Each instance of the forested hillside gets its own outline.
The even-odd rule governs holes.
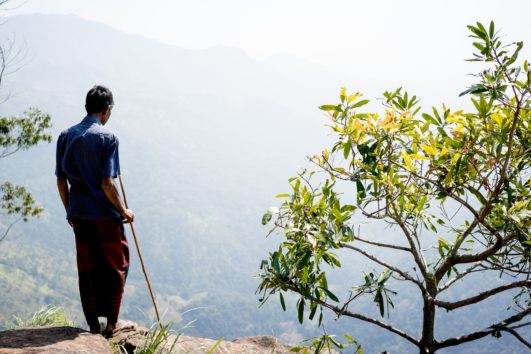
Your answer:
[[[371,80],[346,77],[311,64],[282,59],[257,61],[235,48],[217,47],[201,50],[187,50],[119,32],[109,27],[72,16],[30,15],[9,18],[1,29],[2,36],[14,36],[27,55],[19,71],[7,77],[2,89],[11,97],[0,107],[1,115],[15,114],[30,106],[35,106],[52,115],[54,136],[83,117],[84,94],[95,83],[109,86],[115,94],[115,106],[108,127],[119,135],[121,167],[130,206],[136,212],[135,225],[160,307],[167,321],[175,321],[178,327],[195,320],[186,333],[211,338],[271,334],[291,343],[317,334],[314,323],[298,324],[293,298],[288,299],[287,313],[272,302],[259,309],[258,297],[255,293],[261,258],[279,244],[274,235],[266,239],[268,229],[261,226],[260,219],[267,207],[278,203],[274,195],[289,188],[286,179],[299,167],[307,166],[306,153],[319,151],[328,139],[322,126],[326,122],[318,106],[334,99],[339,87],[348,86],[375,95],[386,87],[376,82],[364,87],[357,86]],[[80,324],[84,324],[79,305],[73,236],[57,194],[54,175],[55,149],[55,142],[0,160],[0,179],[25,184],[45,209],[42,219],[25,224],[19,223],[0,245],[0,319],[7,322],[13,314],[25,315],[48,303],[65,306]],[[340,334],[348,332],[362,344],[367,353],[383,351],[408,352],[410,345],[375,328],[328,316],[327,323],[328,332]],[[148,295],[134,250],[122,313],[123,317],[146,324],[155,320]],[[447,316],[448,325],[437,330],[447,334],[467,324],[479,328],[494,321],[498,314],[492,299],[475,308]],[[525,353],[524,349],[512,338],[505,336],[499,339],[488,338],[474,344],[442,352],[497,353]],[[419,304],[407,300],[396,305],[390,321],[414,329],[420,319],[410,317],[408,309]],[[349,292],[349,274],[361,272],[356,259],[330,281],[337,291]],[[382,224],[366,225],[366,232],[392,232]],[[460,289],[465,293],[474,289]]]

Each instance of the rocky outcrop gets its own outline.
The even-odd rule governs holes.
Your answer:
[[[112,348],[119,346],[132,353],[136,347],[142,347],[145,343],[147,329],[143,328],[117,334],[108,341],[102,335],[95,335],[81,329],[69,327],[43,327],[39,328],[24,328],[0,332],[0,354],[21,353],[79,353],[83,354],[98,353],[114,353]],[[288,354],[291,346],[279,343],[276,338],[269,336],[242,337],[232,341],[222,341],[214,350],[213,354]],[[158,348],[163,353],[168,353],[172,347],[172,353],[183,353],[198,354],[206,353],[217,344],[217,340],[186,336],[169,335],[163,345]]]
[[[280,343],[276,338],[269,336],[256,336],[252,337],[245,337],[230,341],[221,341],[213,352],[215,354],[260,354],[264,353],[273,354],[287,354],[292,346]],[[206,353],[217,344],[217,340],[182,335],[178,336],[173,334],[168,336],[163,346],[161,346],[162,352],[167,353],[171,350],[172,353],[180,353],[201,354]],[[119,333],[109,340],[110,342],[121,346],[129,352],[132,353],[135,349],[144,345],[147,332],[146,328],[139,328],[133,331]]]
[[[108,353],[112,353],[111,346],[107,340],[100,335],[95,335],[79,328],[65,327],[40,327],[38,328],[22,328],[0,332],[0,353],[31,353],[80,353],[85,354]]]

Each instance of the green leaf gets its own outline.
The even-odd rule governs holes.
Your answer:
[[[381,316],[384,317],[385,310],[384,306],[383,297],[380,289],[378,289],[374,298],[374,301],[377,303]]]
[[[472,88],[470,91],[471,94],[480,94],[486,92],[490,91],[489,90],[487,87],[479,86]]]
[[[278,252],[274,252],[272,255],[271,265],[273,270],[278,274],[280,271],[279,254]]]
[[[378,279],[377,284],[380,286],[384,285],[387,280],[391,277],[392,273],[393,272],[389,270],[385,270],[387,271],[382,272]]]
[[[304,316],[304,312],[305,302],[304,298],[301,298],[298,303],[298,320],[301,325],[303,322]]]
[[[352,104],[351,108],[357,108],[365,105],[371,101],[366,99],[364,100],[363,100],[356,102],[353,106]]]
[[[487,34],[480,29],[470,25],[466,27],[474,34],[478,37],[482,39],[486,39],[487,38]]]
[[[348,159],[349,153],[351,152],[352,144],[352,140],[348,139],[347,142],[344,143],[343,148],[343,154],[345,159]]]
[[[477,42],[474,42],[473,45],[483,53],[485,50],[485,46]]]
[[[485,28],[480,22],[476,22],[476,23],[478,27],[477,27],[480,31],[486,35],[487,33],[486,29]]]
[[[476,197],[481,203],[481,204],[485,205],[487,204],[487,200],[485,198],[478,190],[471,186],[468,186],[467,189],[476,196]]]
[[[322,287],[320,287],[325,293],[329,298],[336,302],[339,302],[339,298],[338,300],[337,296],[327,289]]]
[[[323,105],[318,107],[320,110],[327,111],[339,111],[341,110],[340,106],[336,105]]]
[[[309,316],[309,320],[313,320],[314,317],[316,313],[317,309],[317,307],[318,307],[316,303],[313,303],[311,307],[311,311]]]
[[[434,118],[428,114],[427,113],[423,113],[422,116],[425,120],[435,125],[439,126],[439,122]]]
[[[366,192],[364,187],[361,181],[360,180],[356,180],[356,184],[358,200],[363,200],[366,196]]]
[[[224,337],[221,337],[214,345],[210,350],[208,350],[207,354],[212,354],[214,351],[221,343],[224,339]]]
[[[342,88],[341,89],[340,94],[340,98],[341,102],[344,102],[346,98],[346,88],[344,87]]]
[[[285,310],[286,312],[286,307],[284,297],[281,291],[279,294],[281,306],[284,312]]]
[[[272,212],[270,211],[268,211],[263,215],[262,220],[262,225],[266,225],[272,218]]]
[[[351,342],[355,342],[354,338],[348,334],[346,333],[342,335],[344,336],[344,337],[347,341]]]

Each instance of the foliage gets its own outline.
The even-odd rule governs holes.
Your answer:
[[[25,111],[23,117],[0,117],[0,149],[1,147],[0,158],[6,157],[20,150],[26,150],[42,141],[47,142],[51,142],[52,137],[47,131],[51,126],[51,118],[49,114],[46,114],[35,108],[31,108]]]
[[[50,116],[41,112],[37,109],[32,108],[26,112],[23,117],[0,117],[0,146],[3,150],[0,153],[0,158],[9,156],[22,149],[23,150],[35,145],[42,141],[51,142],[51,136],[47,131],[51,126]],[[0,192],[2,193],[0,201],[0,209],[3,209],[9,216],[18,215],[19,219],[9,225],[4,233],[0,235],[0,242],[5,238],[14,224],[21,220],[28,221],[29,217],[38,217],[41,213],[43,209],[37,205],[29,192],[23,186],[15,185],[8,181],[0,184]]]
[[[531,154],[531,71],[526,60],[521,67],[516,62],[523,43],[503,45],[493,23],[487,28],[478,23],[469,27],[477,52],[471,60],[484,63],[487,67],[476,76],[477,82],[461,95],[470,94],[475,111],[452,110],[444,106],[420,114],[419,98],[400,89],[383,93],[384,114],[361,111],[368,102],[360,93],[348,94],[345,88],[340,91],[340,103],[321,106],[330,118],[329,127],[337,139],[332,147],[309,159],[327,176],[316,185],[316,171],[303,171],[289,180],[292,192],[276,196],[285,200],[278,209],[270,209],[262,219],[263,224],[274,222],[272,231],[281,230],[285,239],[262,263],[261,283],[258,289],[264,300],[279,292],[281,305],[285,309],[282,292],[291,291],[301,295],[297,304],[298,318],[301,324],[307,310],[309,320],[319,311],[318,324],[322,324],[323,308],[328,308],[339,316],[347,316],[377,325],[404,338],[426,353],[507,331],[526,345],[531,345],[517,333],[518,323],[531,312],[529,269],[531,242],[530,233],[531,221],[530,174]],[[436,309],[452,310],[477,303],[512,289],[519,289],[516,313],[484,330],[438,341],[434,336]],[[350,311],[350,303],[369,294],[383,318],[393,306],[392,297],[397,294],[390,288],[399,281],[411,283],[418,289],[423,301],[423,322],[421,338],[417,338],[381,320]],[[336,251],[340,249],[352,252],[369,260],[382,270],[381,274],[367,273],[360,285],[354,287],[347,299],[342,300],[328,288],[326,268],[342,267]],[[466,282],[474,272],[497,272],[511,283],[489,288],[475,296],[460,300],[442,301],[441,294],[459,282]],[[383,222],[401,233],[402,240],[397,242],[379,236],[362,235],[354,221],[355,216]],[[411,267],[397,265],[370,251],[370,247],[408,255],[415,264]],[[351,200],[337,192],[345,183],[347,190],[356,190]]]
[[[22,117],[0,117],[0,158],[4,158],[13,154],[20,150],[26,150],[42,141],[46,142],[50,142],[52,138],[48,131],[51,126],[51,120],[50,115],[46,114],[35,108],[31,108],[26,111]],[[19,215],[20,217],[6,226],[3,234],[0,234],[0,242],[5,238],[15,223],[21,220],[28,221],[28,217],[38,217],[43,210],[35,202],[28,191],[22,186],[14,185],[9,182],[5,182],[0,185],[0,190],[2,193],[0,209],[5,209],[8,215]],[[0,83],[6,67],[9,62],[8,58],[9,56],[5,49],[0,47]],[[0,6],[5,3],[0,1]]]
[[[67,326],[72,327],[73,323],[68,317],[63,308],[52,305],[48,305],[43,307],[36,312],[31,317],[27,319],[23,319],[17,316],[13,316],[13,321],[12,328],[31,327],[54,326]]]
[[[20,214],[25,222],[27,221],[29,216],[36,216],[40,214],[43,208],[36,207],[30,194],[26,191],[24,187],[19,186],[15,186],[9,182],[6,182],[0,186],[0,189],[3,193],[3,195],[0,206],[2,209],[6,210],[8,215],[13,214]],[[20,202],[16,203],[18,199]]]
[[[26,150],[42,141],[50,142],[52,138],[48,131],[51,126],[51,120],[50,115],[46,114],[35,108],[31,108],[24,112],[23,117],[0,117],[0,159],[13,154],[20,150]],[[3,225],[5,230],[0,236],[0,241],[4,240],[15,223],[21,220],[28,221],[28,216],[37,217],[42,212],[42,208],[38,207],[28,191],[22,186],[15,186],[7,181],[0,184],[0,191],[2,192],[0,208],[6,210],[8,215],[19,215],[20,217],[6,226]],[[10,72],[6,71],[9,66],[20,64],[18,60],[21,54],[20,50],[15,50],[14,41],[12,40],[5,43],[0,44],[0,85],[4,76]],[[10,0],[0,1],[0,7],[6,5]]]
[[[303,341],[305,343],[309,343],[309,345],[293,347],[290,351],[304,354],[313,353],[319,354],[323,351],[328,351],[329,353],[333,350],[338,349],[345,349],[345,348],[354,346],[357,348],[352,353],[359,354],[363,353],[361,346],[348,334],[344,334],[344,337],[347,342],[343,343],[338,342],[333,335],[329,335],[325,333],[323,335]]]

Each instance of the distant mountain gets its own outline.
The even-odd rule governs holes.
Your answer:
[[[23,66],[3,82],[2,91],[11,98],[0,106],[0,114],[18,114],[30,105],[52,114],[55,135],[84,116],[84,95],[93,84],[102,83],[113,89],[116,103],[109,126],[120,138],[122,171],[131,205],[137,215],[136,226],[161,307],[167,309],[168,320],[197,320],[190,332],[212,337],[248,335],[262,333],[297,333],[296,316],[282,314],[276,304],[259,310],[255,292],[260,261],[275,244],[265,238],[266,231],[260,224],[261,214],[277,201],[272,197],[287,188],[286,180],[305,164],[305,155],[319,150],[326,137],[322,131],[323,115],[316,108],[327,96],[335,99],[340,83],[331,81],[332,73],[314,72],[252,59],[241,50],[219,46],[202,50],[186,50],[117,31],[105,25],[73,16],[53,15],[29,15],[8,18],[2,29],[2,36],[16,39],[26,55]],[[78,307],[73,241],[55,190],[54,163],[54,143],[17,154],[1,161],[0,179],[8,179],[27,185],[47,210],[44,219],[19,226],[0,247],[0,262],[2,277],[11,294],[0,309],[6,319],[23,297],[27,303],[58,302],[70,308],[83,321]],[[133,262],[123,315],[143,322],[146,318],[137,308],[149,312],[150,304],[138,264]],[[48,261],[56,265],[50,275]],[[15,279],[25,279],[17,286]],[[41,293],[43,283],[47,290]]]
[[[324,68],[281,56],[262,61],[252,59],[239,49],[219,46],[201,50],[189,50],[122,33],[108,26],[74,16],[54,15],[29,15],[8,18],[0,30],[2,38],[14,37],[26,54],[21,69],[5,78],[0,89],[11,97],[0,106],[0,115],[17,114],[32,105],[52,114],[55,135],[84,117],[84,95],[93,84],[105,84],[113,90],[116,104],[108,127],[119,135],[122,171],[130,205],[136,212],[136,228],[160,307],[166,311],[166,320],[176,320],[178,327],[195,320],[186,333],[212,338],[272,334],[289,343],[317,334],[314,324],[296,322],[295,297],[288,298],[288,311],[284,314],[274,299],[260,310],[255,292],[260,261],[280,240],[273,235],[266,239],[267,230],[260,225],[260,217],[268,207],[279,203],[273,196],[288,190],[287,180],[301,167],[308,166],[305,156],[320,151],[329,139],[325,134],[326,117],[317,108],[320,104],[335,102],[341,85],[374,94],[376,86],[361,78],[350,78]],[[8,179],[28,186],[47,211],[42,219],[18,226],[0,246],[0,316],[6,321],[12,313],[34,311],[46,302],[66,306],[83,325],[78,299],[73,240],[55,189],[54,163],[55,145],[50,143],[0,160],[0,181]],[[412,350],[409,344],[371,326],[329,316],[327,331],[340,334],[348,332],[360,341],[366,352],[407,352]],[[124,301],[123,316],[141,322],[153,321],[149,298],[137,261],[134,257]],[[419,304],[407,297],[394,305],[398,308],[390,320],[409,330],[418,328],[419,320],[408,311]],[[339,292],[347,292],[366,265],[354,259],[331,281]],[[485,339],[480,347],[470,346],[468,353],[497,353],[509,347],[514,354],[522,347],[505,335],[501,340]],[[487,308],[482,310],[486,323],[498,313]],[[369,231],[391,233],[378,225],[363,225]],[[462,324],[471,316],[464,313]],[[365,309],[374,305],[360,304]]]

